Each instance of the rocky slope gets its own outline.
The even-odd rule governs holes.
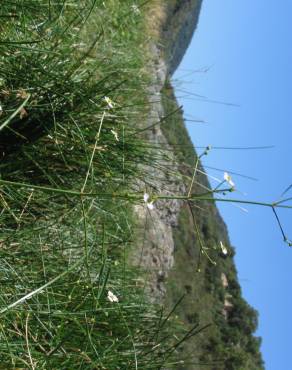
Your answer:
[[[182,301],[176,309],[176,313],[189,329],[209,326],[205,330],[192,337],[183,347],[183,356],[187,359],[180,369],[199,369],[207,364],[209,369],[262,369],[263,365],[259,349],[260,339],[253,336],[257,326],[257,312],[246,303],[242,297],[233,258],[235,251],[230,244],[226,227],[214,203],[194,204],[175,200],[155,202],[155,207],[150,213],[146,206],[136,208],[140,226],[146,226],[143,235],[140,235],[140,248],[135,251],[135,259],[148,271],[149,293],[153,301],[163,302],[169,310],[183,297]],[[198,0],[167,1],[164,9],[166,17],[162,25],[160,41],[151,43],[152,62],[151,69],[153,80],[149,92],[152,107],[147,126],[154,126],[148,136],[148,140],[157,147],[157,154],[160,159],[159,165],[151,170],[151,184],[146,191],[173,195],[178,194],[185,194],[189,186],[197,156],[184,125],[182,112],[178,108],[172,87],[168,80],[180,62],[190,41],[198,22],[202,1]],[[192,192],[197,193],[209,185],[201,165],[198,166],[201,171]],[[220,242],[227,246],[228,256],[223,255],[220,250]],[[202,252],[202,241],[208,253],[208,258]]]

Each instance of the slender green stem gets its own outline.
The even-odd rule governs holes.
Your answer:
[[[10,122],[17,114],[21,112],[21,111],[24,107],[30,98],[31,96],[31,94],[28,94],[28,96],[26,98],[18,108],[12,113],[8,119],[4,121],[0,127],[0,131],[2,131]]]
[[[84,192],[64,189],[48,187],[16,182],[5,180],[0,179],[0,184],[4,185],[17,187],[21,187],[38,190],[45,192],[54,193],[65,194],[74,196],[93,197],[99,197],[107,199],[111,199],[115,198],[133,200],[142,200],[143,195],[139,193],[120,193],[112,192],[114,193],[96,192]],[[272,208],[272,207],[288,209],[292,209],[292,205],[282,205],[286,201],[284,200],[281,202],[272,203],[249,200],[232,199],[218,198],[205,195],[208,194],[212,194],[212,190],[211,192],[200,194],[194,194],[189,197],[185,195],[155,195],[153,200],[178,200],[201,201],[220,202],[233,203],[246,204],[262,206]]]
[[[11,309],[31,298],[35,295],[40,293],[47,288],[68,274],[75,269],[85,261],[86,256],[84,256],[70,267],[62,273],[58,275],[45,284],[27,294],[16,301],[12,303],[6,307],[0,310],[0,314],[2,314]]]

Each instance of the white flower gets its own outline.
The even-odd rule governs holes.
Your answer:
[[[145,203],[147,203],[150,197],[149,194],[145,193],[144,194],[143,198]]]
[[[138,6],[134,4],[131,6],[131,7],[134,13],[136,14],[140,14],[140,10]]]
[[[103,99],[106,104],[107,104],[108,108],[113,109],[115,104],[114,103],[109,97],[105,96]]]
[[[222,253],[225,255],[229,254],[228,253],[228,250],[227,249],[222,242],[223,241],[220,241],[220,245]]]
[[[150,202],[149,203],[148,201],[147,206],[149,210],[153,210],[154,208],[153,201]]]
[[[226,172],[224,172],[224,179],[233,189],[235,186],[235,184],[232,180],[231,176]]]
[[[110,291],[108,291],[108,293],[107,298],[110,302],[115,303],[119,302],[119,300],[117,296]]]
[[[112,129],[110,132],[114,135],[116,141],[119,141],[118,134],[117,132]]]
[[[153,210],[154,208],[154,206],[153,201],[149,201],[150,197],[148,193],[145,193],[143,197],[143,199],[146,204],[146,206],[147,206],[149,210]]]

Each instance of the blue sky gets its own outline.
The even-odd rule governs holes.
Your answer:
[[[290,149],[292,134],[291,118],[292,114],[292,25],[291,21],[292,1],[288,0],[273,1],[261,0],[204,0],[199,25],[190,47],[174,78],[180,103],[184,106],[185,116],[202,120],[206,123],[187,123],[188,129],[195,146],[222,146],[226,147],[272,145],[274,149],[260,150],[225,150],[213,149],[204,160],[204,165],[241,173],[259,179],[254,181],[233,175],[233,179],[240,193],[232,194],[245,199],[272,201],[277,200],[285,188],[292,183],[292,159]],[[262,351],[267,370],[292,370],[292,297],[291,293],[292,273],[292,249],[284,244],[281,234],[271,210],[250,206],[247,213],[229,204],[217,204],[228,226],[231,242],[237,249],[236,261],[239,278],[245,299],[260,312],[258,333],[263,339]],[[292,210],[279,213],[288,237],[292,238]],[[213,100],[238,104],[238,107],[205,101]],[[208,99],[200,99],[182,92],[182,90],[201,95]],[[222,178],[223,173],[209,169],[208,174]]]

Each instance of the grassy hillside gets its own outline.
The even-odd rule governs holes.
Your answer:
[[[184,345],[183,353],[190,365],[182,365],[180,369],[196,369],[205,368],[204,364],[211,369],[257,370],[264,369],[260,352],[260,339],[253,336],[257,326],[257,312],[249,306],[242,296],[233,259],[235,252],[229,241],[226,227],[213,203],[186,203],[180,211],[178,226],[174,228],[175,246],[175,264],[169,275],[166,298],[167,304],[170,308],[184,296],[182,301],[178,306],[176,312],[180,319],[191,327],[196,324],[206,325],[211,324],[208,328],[188,341]],[[197,158],[183,121],[182,111],[178,111],[163,122],[163,132],[172,146],[180,165],[180,171],[185,177],[185,182],[189,186]],[[164,105],[166,114],[178,108],[171,85],[167,84],[164,90]],[[201,172],[197,174],[193,194],[201,193],[205,186],[209,187],[203,168],[199,165]],[[220,241],[226,246],[228,253],[224,255],[220,246]]]

